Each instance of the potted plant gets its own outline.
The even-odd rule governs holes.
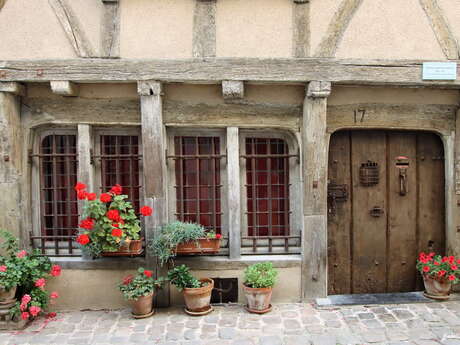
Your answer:
[[[260,314],[268,312],[272,309],[271,303],[272,288],[276,282],[277,272],[271,262],[264,262],[262,263],[258,263],[247,267],[244,272],[244,278],[243,289],[245,293],[247,301],[246,309],[252,313],[258,313]]]
[[[162,227],[159,233],[151,243],[149,247],[152,252],[159,258],[162,264],[166,263],[171,258],[178,254],[208,254],[217,253],[220,248],[221,235],[211,231],[207,232],[204,227],[198,224],[178,221],[174,221]]]
[[[193,276],[186,265],[181,265],[176,267],[175,267],[168,272],[168,279],[172,284],[176,286],[178,290],[183,292],[184,299],[186,305],[185,312],[190,315],[197,316],[209,314],[213,310],[210,304],[212,290],[214,287],[214,282],[211,278],[198,279]]]
[[[80,231],[77,241],[82,247],[83,251],[88,253],[94,257],[105,256],[130,256],[142,254],[142,240],[140,236],[141,229],[139,220],[130,201],[127,201],[128,196],[122,194],[122,187],[118,184],[112,187],[108,193],[102,193],[99,197],[94,193],[90,193],[86,192],[86,185],[78,181],[75,187],[77,194],[77,198],[84,201],[82,219],[79,225]],[[144,206],[139,210],[143,216],[151,216],[152,210],[149,206]]]
[[[137,275],[129,275],[123,279],[123,282],[118,285],[119,290],[121,291],[125,299],[130,302],[132,310],[132,314],[134,318],[144,318],[149,317],[154,314],[153,303],[154,291],[161,288],[164,281],[161,277],[156,280],[153,277],[153,272],[145,269],[141,267],[142,268],[138,268]]]
[[[451,286],[459,281],[458,276],[460,272],[459,266],[460,264],[460,259],[457,259],[453,256],[445,256],[437,255],[432,252],[428,254],[421,252],[419,255],[416,265],[417,270],[421,273],[424,281],[425,289],[424,295],[429,298],[440,300],[444,300],[449,298]]]
[[[0,260],[3,273],[7,273],[10,269],[15,271],[15,279],[17,286],[17,290],[16,294],[18,301],[13,300],[13,303],[8,305],[10,318],[7,323],[6,328],[11,323],[19,325],[18,328],[23,327],[30,320],[47,311],[50,304],[54,303],[54,300],[58,298],[58,292],[49,292],[45,289],[47,280],[51,276],[55,277],[61,275],[61,267],[57,265],[53,265],[48,257],[44,256],[37,250],[30,252],[23,250],[19,250],[17,239],[5,230],[1,230],[0,235],[4,240],[2,247],[7,255],[3,255]],[[56,313],[49,313],[47,317],[54,317]],[[4,305],[0,309],[5,310],[6,306]],[[23,323],[19,324],[21,318]]]
[[[15,298],[17,287],[21,281],[22,276],[21,271],[17,269],[16,264],[14,257],[10,257],[6,255],[0,257],[0,305],[9,305],[15,302],[17,300]],[[15,237],[11,234],[5,230],[1,229],[0,231],[3,238],[4,238],[4,242],[1,247],[8,253],[14,250],[17,246],[17,241]]]

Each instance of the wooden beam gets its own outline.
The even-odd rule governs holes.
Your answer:
[[[310,27],[310,4],[308,0],[295,0],[293,7],[293,51],[292,56],[295,58],[304,58],[310,56],[310,38],[311,34]]]
[[[429,21],[433,31],[440,45],[443,52],[448,59],[458,59],[459,55],[459,48],[456,40],[441,9],[438,4],[437,0],[419,0],[420,4],[422,7]]]
[[[240,100],[244,98],[244,82],[242,81],[237,81],[226,80],[222,81],[222,91],[224,100],[227,101],[232,102],[230,101]]]
[[[71,8],[67,3],[66,0],[48,0],[65,33],[77,56],[86,58],[95,56],[94,52],[89,40],[88,40],[78,19]]]
[[[327,297],[327,182],[328,148],[329,135],[327,133],[327,99],[331,91],[331,83],[326,81],[313,81],[308,84],[304,105],[302,132],[302,164],[304,185],[303,190],[303,204],[304,226],[302,234],[302,297],[306,300],[312,297]]]
[[[102,57],[109,58],[120,58],[120,8],[118,0],[102,0],[104,5],[104,9],[102,25],[101,30],[101,39]]]
[[[193,21],[193,32],[192,47],[193,57],[216,57],[216,0],[195,0],[195,5]]]
[[[241,255],[241,204],[240,167],[239,144],[239,134],[238,127],[227,127],[227,166],[228,188],[228,206],[229,228],[229,255],[230,259],[238,259]]]
[[[70,96],[74,97],[79,95],[79,86],[76,84],[69,81],[52,81],[50,82],[51,88],[53,93],[63,96]]]
[[[26,90],[25,86],[17,82],[0,82],[0,92],[5,92],[20,96],[25,96],[26,92]]]
[[[307,59],[282,59],[234,58],[214,58],[205,60],[199,59],[157,60],[77,59],[63,60],[20,60],[0,61],[0,81],[16,81],[43,82],[53,80],[67,80],[77,82],[133,82],[139,80],[148,80],[152,79],[166,82],[213,83],[220,83],[224,80],[244,80],[248,82],[284,83],[303,83],[314,80],[328,80],[336,84],[369,85],[380,85],[426,87],[460,88],[460,80],[448,81],[422,81],[422,60],[350,60],[311,58]],[[457,67],[460,71],[460,60]]]
[[[355,13],[361,4],[363,0],[342,0],[341,4],[333,16],[330,22],[326,33],[323,37],[314,55],[317,57],[333,57],[336,55],[336,51],[343,37],[343,35]]]

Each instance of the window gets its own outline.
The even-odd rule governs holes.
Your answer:
[[[123,189],[123,193],[127,195],[132,203],[137,213],[139,212],[141,194],[140,171],[140,162],[141,158],[140,151],[140,138],[136,131],[134,131],[121,135],[115,131],[101,131],[96,133],[96,155],[92,156],[97,172],[97,184],[102,192],[106,192],[116,184],[120,184]]]
[[[34,247],[39,247],[43,253],[59,256],[74,255],[73,239],[77,231],[78,223],[78,204],[74,187],[77,181],[77,138],[75,134],[60,132],[50,133],[48,132],[39,137],[38,153],[31,154],[31,159],[38,163],[38,181],[34,184],[38,187],[40,199],[34,202],[39,206],[39,230],[32,234],[31,240]]]

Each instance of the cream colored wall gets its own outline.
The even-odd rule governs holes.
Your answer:
[[[128,1],[121,1],[121,15],[120,52],[122,58],[190,58],[192,55],[192,37],[194,4],[194,0],[183,0],[179,1],[165,0],[130,0]]]
[[[374,0],[372,1],[363,1],[361,6],[357,11],[343,37],[343,41],[339,46],[336,57],[341,58],[360,58],[367,59],[371,58],[386,59],[446,59],[433,33],[428,20],[418,0]]]
[[[292,57],[292,1],[280,0],[232,0],[230,1],[217,1],[216,27],[217,57]]]
[[[454,35],[458,42],[460,39],[460,2],[456,1],[448,0],[438,0],[438,5],[443,11],[446,17],[448,24]]]
[[[76,56],[47,0],[9,0],[0,11],[0,59],[21,59],[60,58],[75,58]]]

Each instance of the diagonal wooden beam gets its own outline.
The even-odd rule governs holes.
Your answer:
[[[456,40],[448,24],[447,20],[438,4],[437,0],[419,0],[420,4],[429,20],[430,24],[435,35],[440,45],[443,52],[448,59],[457,59],[459,56],[459,48]]]
[[[48,0],[65,33],[75,52],[79,57],[95,57],[93,49],[82,28],[80,23],[70,7],[65,0]]]
[[[120,13],[119,0],[102,0],[104,7],[103,19],[101,31],[101,37],[102,57],[109,58],[119,58],[120,54]]]
[[[342,0],[342,1],[338,9],[333,16],[330,22],[326,33],[322,39],[314,55],[317,57],[335,57],[338,46],[342,39],[345,31],[354,15],[361,4],[363,0]]]

